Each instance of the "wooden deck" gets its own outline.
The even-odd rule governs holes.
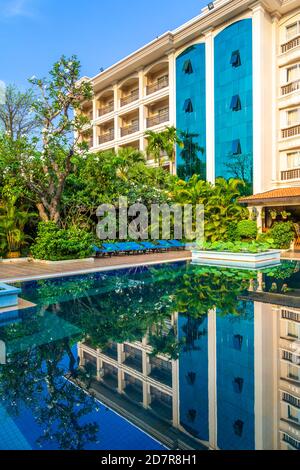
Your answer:
[[[166,253],[157,253],[142,255],[124,256],[101,259],[96,259],[93,261],[71,262],[55,264],[47,264],[39,262],[31,262],[25,261],[14,263],[0,263],[0,282],[11,282],[67,276],[108,270],[119,269],[134,266],[163,263],[167,262],[188,260],[191,259],[191,252],[187,251],[174,251]]]

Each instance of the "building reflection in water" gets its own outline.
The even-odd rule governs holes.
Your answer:
[[[175,313],[167,323],[175,329],[182,346],[178,359],[171,360],[163,354],[154,356],[147,335],[141,341],[119,344],[110,342],[105,349],[93,349],[88,342],[79,343],[78,351],[81,368],[93,365],[95,380],[93,389],[102,401],[165,443],[173,446],[177,443],[182,448],[195,447],[197,442],[213,449],[271,449],[300,450],[300,305],[295,307],[295,297],[264,292],[259,288],[264,281],[263,276],[258,281],[258,288],[239,300],[240,316],[213,309],[199,319]],[[283,305],[274,304],[274,295],[278,298]],[[177,430],[176,439],[172,438],[173,430]],[[137,408],[143,412],[137,417]]]

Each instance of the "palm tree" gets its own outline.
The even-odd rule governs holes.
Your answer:
[[[128,173],[131,167],[141,162],[145,163],[145,158],[142,152],[134,148],[130,147],[126,147],[124,148],[120,148],[115,156],[115,160],[117,164],[117,176],[124,181],[128,181]]]
[[[164,144],[164,149],[171,163],[171,173],[174,174],[175,167],[176,153],[176,145],[183,149],[183,141],[178,135],[176,128],[173,126],[170,127],[167,127],[162,133]]]
[[[151,156],[158,165],[159,166],[161,166],[161,160],[162,154],[165,150],[165,140],[164,136],[162,132],[146,131],[145,134],[146,139],[147,137],[148,143],[146,153],[148,157]]]

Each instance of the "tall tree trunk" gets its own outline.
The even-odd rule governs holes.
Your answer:
[[[38,210],[39,214],[40,217],[43,222],[49,222],[49,217],[43,204],[40,202],[41,203],[37,203],[36,206]]]

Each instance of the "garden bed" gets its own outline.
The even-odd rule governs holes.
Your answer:
[[[0,283],[0,312],[1,314],[1,309],[8,307],[14,306],[18,305],[18,295],[21,291],[21,289],[13,287],[3,283]]]
[[[212,250],[203,250],[197,249],[192,251],[192,261],[201,264],[208,264],[210,265],[236,267],[253,269],[276,265],[280,264],[281,250],[269,250],[262,252],[255,253],[222,251]]]

